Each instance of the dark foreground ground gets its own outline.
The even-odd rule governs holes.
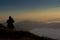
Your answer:
[[[13,31],[0,30],[0,40],[56,40],[54,39],[53,39],[45,37],[40,37],[33,34],[29,32],[21,31],[15,31],[11,32]]]
[[[45,37],[41,37],[33,34],[29,32],[23,31],[10,30],[6,27],[1,24],[0,25],[0,40],[56,40],[54,39],[53,39]]]

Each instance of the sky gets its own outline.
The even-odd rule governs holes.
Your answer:
[[[0,0],[0,20],[4,20],[3,21],[8,19],[8,16],[12,16],[15,20],[19,21],[22,20],[27,20],[40,21],[44,21],[53,19],[60,18],[60,0]]]

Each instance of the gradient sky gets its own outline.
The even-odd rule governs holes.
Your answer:
[[[30,20],[43,21],[57,18],[60,18],[60,0],[0,0],[0,20],[5,20],[9,17],[7,16],[11,16],[9,15],[13,16],[14,19],[19,20]]]

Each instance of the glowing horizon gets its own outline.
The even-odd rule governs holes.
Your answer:
[[[34,20],[34,21],[46,21],[46,20],[51,20],[52,19],[60,18],[60,3],[59,3],[59,0],[50,0],[48,1],[48,0],[44,0],[42,1],[42,0],[39,1],[39,0],[36,0],[34,1],[34,0],[28,1],[28,0],[24,0],[23,2],[22,0],[19,1],[19,0],[15,0],[15,1],[14,0],[10,0],[8,1],[8,0],[4,1],[4,0],[1,0],[0,2],[2,3],[0,5],[1,7],[0,7],[1,9],[0,9],[0,20],[6,20],[8,18],[8,16],[13,16],[13,17],[15,20]],[[10,2],[9,2],[10,1]]]

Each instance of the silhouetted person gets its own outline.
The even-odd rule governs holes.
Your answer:
[[[7,21],[7,25],[9,29],[14,29],[14,24],[13,26],[14,21],[12,17],[10,15],[9,18]]]

